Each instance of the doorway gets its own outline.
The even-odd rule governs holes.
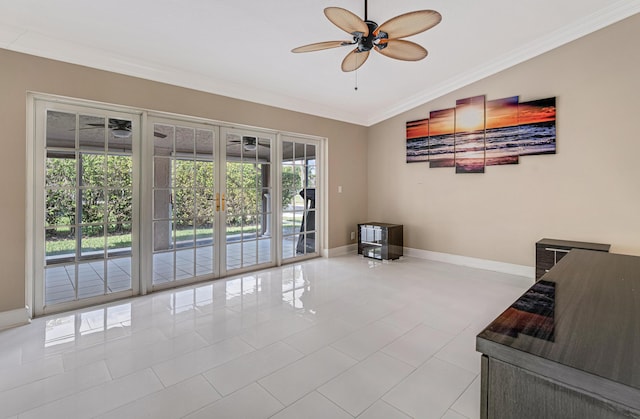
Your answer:
[[[35,195],[36,212],[34,218],[35,245],[34,258],[36,265],[34,295],[34,307],[37,314],[73,308],[83,305],[104,302],[138,293],[137,253],[138,235],[138,168],[140,114],[126,113],[39,101],[36,106],[35,149],[35,189],[40,192]]]
[[[321,191],[319,187],[319,178],[318,168],[320,145],[319,141],[315,140],[282,135],[281,141],[280,172],[281,185],[280,218],[279,226],[281,230],[281,260],[286,262],[319,255],[318,234],[318,226],[321,222],[319,210],[321,206]]]
[[[275,142],[275,134],[245,130],[223,129],[225,163],[222,196],[222,215],[224,216],[225,274],[275,265],[275,245],[273,200],[274,194],[273,180],[274,178],[273,153]]]
[[[116,299],[273,266],[319,255],[322,218],[319,176],[321,141],[261,129],[231,127],[219,122],[167,115],[111,105],[44,96],[33,97],[32,163],[31,209],[27,227],[31,250],[27,257],[34,282],[27,284],[29,302],[36,316],[107,302]]]

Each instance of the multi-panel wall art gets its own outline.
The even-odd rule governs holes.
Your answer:
[[[428,161],[429,157],[429,149],[428,145],[429,137],[429,119],[424,119],[422,120],[407,122],[406,127],[406,161],[411,162]]]
[[[433,111],[429,113],[429,118],[406,123],[406,163],[421,162],[428,162],[430,167],[455,167],[457,173],[483,173],[486,166],[517,164],[521,155],[554,154],[556,150],[556,110],[555,97],[525,102],[519,102],[518,96],[486,101],[485,96],[477,96],[458,100],[455,108]]]

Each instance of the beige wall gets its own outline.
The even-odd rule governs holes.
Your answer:
[[[611,243],[614,252],[640,255],[640,130],[640,71],[640,14],[538,57],[480,81],[370,128],[369,137],[369,218],[404,224],[405,246],[415,248],[530,266],[534,265],[534,243],[542,237]],[[486,94],[487,100],[519,95],[521,101],[557,96],[557,154],[521,157],[519,165],[487,167],[485,174],[456,174],[453,168],[430,169],[425,163],[405,164],[405,122],[428,117],[428,111],[454,107],[456,99]]]
[[[355,230],[355,225],[366,216],[366,208],[361,204],[367,201],[366,174],[366,142],[367,128],[359,126],[191,90],[12,52],[0,49],[0,141],[2,148],[0,155],[0,219],[3,223],[0,247],[0,313],[25,306],[25,194],[26,172],[26,103],[27,91],[33,91],[201,117],[234,123],[319,136],[328,138],[329,186],[329,219],[328,248],[334,248],[350,244],[349,232]],[[338,185],[343,186],[343,194],[336,193]]]

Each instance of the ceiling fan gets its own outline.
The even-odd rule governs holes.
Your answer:
[[[258,147],[265,148],[265,145],[259,144],[256,137],[252,136],[242,136],[242,137],[235,135],[230,135],[227,143],[227,147],[229,147],[238,144],[242,144],[243,149],[246,151],[255,151]]]
[[[425,31],[437,25],[442,19],[441,14],[433,10],[422,10],[406,13],[395,17],[378,26],[375,22],[368,20],[367,13],[367,0],[365,0],[365,16],[364,20],[346,9],[335,7],[324,8],[324,15],[339,28],[352,35],[352,41],[330,41],[315,43],[295,48],[291,51],[295,53],[309,52],[351,45],[357,46],[344,59],[341,66],[343,72],[356,71],[367,59],[372,49],[390,58],[407,61],[417,61],[426,57],[428,53],[426,49],[416,43],[402,39]]]
[[[131,121],[111,118],[109,120],[108,126],[115,138],[129,138],[132,132]],[[81,129],[85,129],[104,128],[106,124],[102,123],[86,123],[90,127],[80,128]],[[153,136],[160,138],[166,138],[168,135],[155,131]]]

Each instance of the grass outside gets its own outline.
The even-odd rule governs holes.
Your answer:
[[[57,239],[53,238],[47,238],[45,248],[46,256],[55,256],[75,253],[76,245],[76,240],[73,238]],[[111,235],[107,237],[107,248],[111,250],[131,247],[132,241],[130,232],[125,234]],[[83,252],[100,251],[104,250],[104,236],[90,237],[83,238],[82,242]],[[226,229],[226,236],[244,233],[255,233],[258,229],[254,226],[233,226]],[[193,229],[178,229],[176,232],[176,241],[193,240]],[[213,234],[213,228],[202,228],[196,230],[195,239],[197,240],[211,238]],[[283,218],[283,228],[294,226],[293,220],[287,220]],[[62,229],[58,229],[59,232],[66,232]]]

